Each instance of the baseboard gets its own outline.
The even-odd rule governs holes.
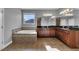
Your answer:
[[[2,49],[0,49],[1,50],[5,48],[11,44],[12,42],[11,40],[10,42],[3,46]]]

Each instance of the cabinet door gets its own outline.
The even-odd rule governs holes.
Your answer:
[[[39,37],[41,34],[41,28],[37,28],[37,36]]]
[[[79,31],[76,31],[76,47],[78,47],[79,49]]]
[[[68,44],[67,43],[68,37],[69,34],[65,31],[63,34],[63,39],[64,43]]]
[[[75,32],[73,31],[72,30],[68,36],[67,43],[70,47],[75,48],[76,47],[76,43]]]
[[[64,34],[65,34],[62,30],[60,33],[60,37],[63,42],[64,40]]]
[[[58,29],[56,32],[56,36],[60,39],[60,33]]]
[[[55,29],[49,29],[49,33],[51,37],[55,36]]]

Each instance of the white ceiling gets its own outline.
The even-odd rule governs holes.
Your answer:
[[[21,8],[21,10],[58,10],[60,8]]]

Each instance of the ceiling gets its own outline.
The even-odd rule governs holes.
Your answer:
[[[21,8],[21,10],[58,10],[60,8]]]

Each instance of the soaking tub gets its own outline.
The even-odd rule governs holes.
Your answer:
[[[18,30],[20,31],[15,31],[17,32],[13,33],[12,38],[13,38],[13,42],[18,43],[30,43],[38,41],[37,40],[37,34],[36,30]]]

